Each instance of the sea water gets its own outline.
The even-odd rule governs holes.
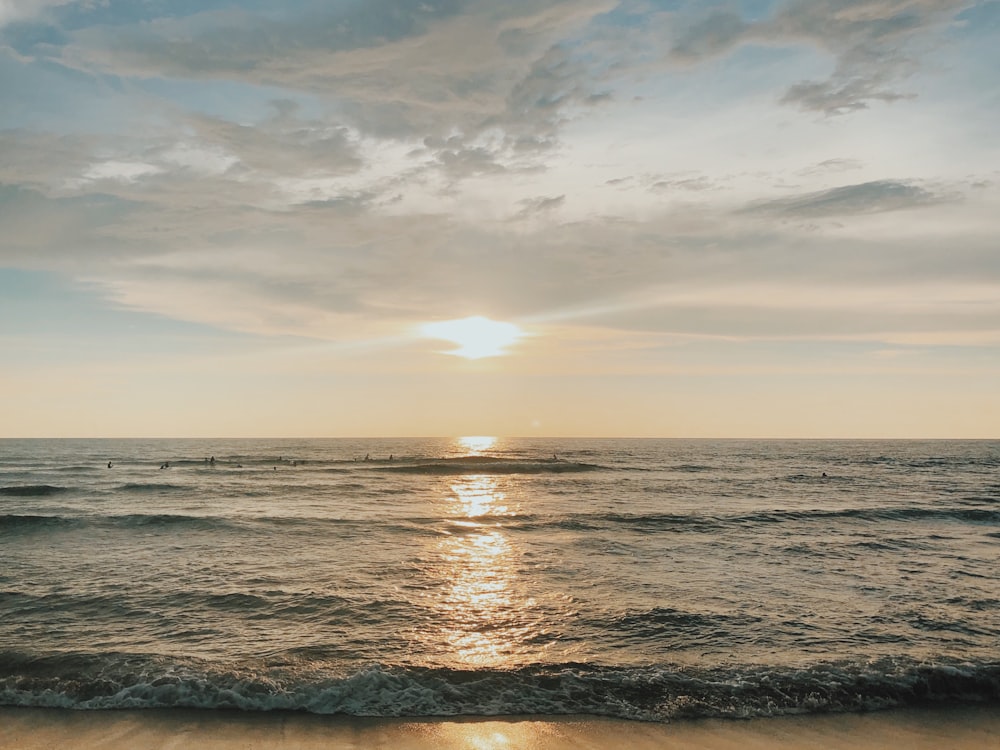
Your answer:
[[[181,707],[297,710],[367,716],[588,714],[655,720],[695,716],[735,717],[941,703],[1000,703],[1000,441],[725,441],[466,438],[349,440],[0,440],[0,704],[82,708]]]

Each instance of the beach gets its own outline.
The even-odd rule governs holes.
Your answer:
[[[1000,747],[1000,712],[987,706],[922,710],[908,709],[867,713],[834,714],[734,720],[705,719],[664,724],[589,717],[528,717],[437,719],[373,719],[288,713],[255,713],[179,710],[78,711],[61,709],[0,709],[0,747],[12,750],[49,750],[53,748],[100,748],[104,750],[198,748],[218,750],[311,750],[315,748],[392,748],[396,750],[501,750],[508,747],[524,750],[602,750],[610,748],[693,750],[777,750],[797,748],[884,748],[982,750]]]

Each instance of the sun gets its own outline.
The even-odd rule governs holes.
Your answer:
[[[465,318],[424,324],[420,330],[422,335],[428,338],[446,340],[455,343],[458,348],[442,352],[469,359],[477,359],[508,354],[506,349],[526,334],[519,327],[511,323],[492,320],[482,316],[473,316]]]

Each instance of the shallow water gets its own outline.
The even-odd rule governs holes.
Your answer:
[[[0,440],[0,704],[93,708],[163,706],[282,708],[369,716],[586,713],[659,720],[680,716],[739,716],[951,702],[1000,702],[1000,442],[921,441],[432,440]]]

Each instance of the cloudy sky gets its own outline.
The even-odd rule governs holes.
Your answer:
[[[0,0],[0,436],[347,436],[394,435],[998,437],[1000,403],[1000,2],[955,0],[751,0],[723,2],[616,0]],[[493,356],[465,357],[446,322],[474,316],[496,320],[510,336]]]

